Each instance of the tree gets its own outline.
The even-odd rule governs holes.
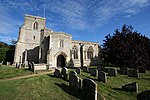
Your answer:
[[[123,25],[123,26],[120,32],[119,29],[116,29],[115,33],[111,36],[110,34],[105,37],[106,39],[104,41],[102,53],[103,54],[102,58],[103,57],[105,62],[110,63],[117,66],[123,67],[125,66],[138,68],[139,67],[143,67],[145,68],[149,66],[150,64],[150,60],[149,62],[150,55],[148,51],[150,50],[150,40],[146,37],[135,31],[133,31],[133,27],[131,26]]]

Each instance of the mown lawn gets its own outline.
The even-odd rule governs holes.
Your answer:
[[[33,72],[26,69],[18,69],[13,66],[14,67],[10,66],[7,66],[3,65],[1,66],[0,67],[0,79],[9,78],[17,76],[28,75],[28,74],[32,74]]]
[[[53,74],[49,74],[47,75],[43,75],[41,76],[24,79],[10,81],[0,82],[0,100],[77,100],[81,98],[81,92],[76,93],[69,88],[69,84],[67,81],[61,80],[63,79],[53,77]],[[97,81],[95,77],[91,77],[89,73],[86,73],[82,72],[82,75],[77,75],[83,79],[86,78],[92,78],[97,83],[98,89],[98,99],[100,100],[100,96],[99,94],[103,95],[106,99],[107,100],[136,100],[137,93],[131,92],[122,91],[121,88],[121,86],[125,84],[134,82],[138,82],[139,88],[139,92],[146,90],[150,90],[150,71],[146,71],[148,72],[144,74],[140,74],[140,78],[139,79],[128,77],[126,76],[128,75],[118,75],[117,77],[109,76],[107,77],[108,81],[107,83],[104,83]],[[75,69],[70,69],[73,70]]]

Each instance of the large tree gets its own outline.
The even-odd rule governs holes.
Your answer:
[[[105,37],[106,39],[104,41],[102,53],[104,60],[104,61],[112,64],[116,66],[124,67],[125,66],[138,68],[139,67],[143,67],[147,68],[150,64],[149,56],[150,44],[150,40],[146,37],[135,31],[133,31],[133,27],[131,26],[123,25],[122,30],[116,29],[115,33],[111,36],[110,34]]]

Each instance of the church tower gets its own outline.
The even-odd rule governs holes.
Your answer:
[[[42,17],[29,15],[25,15],[24,24],[20,27],[18,39],[16,46],[14,59],[14,63],[18,63],[19,62],[23,63],[25,61],[35,61],[33,62],[38,63],[39,59],[38,60],[39,53],[40,37],[41,30],[45,28],[46,24],[46,19]]]

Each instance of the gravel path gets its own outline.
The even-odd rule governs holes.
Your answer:
[[[37,74],[33,74],[21,76],[14,77],[10,78],[0,79],[0,83],[1,82],[12,80],[15,80],[27,78],[34,77],[42,75],[49,74],[54,72],[54,69],[53,69],[48,72],[42,72]]]

